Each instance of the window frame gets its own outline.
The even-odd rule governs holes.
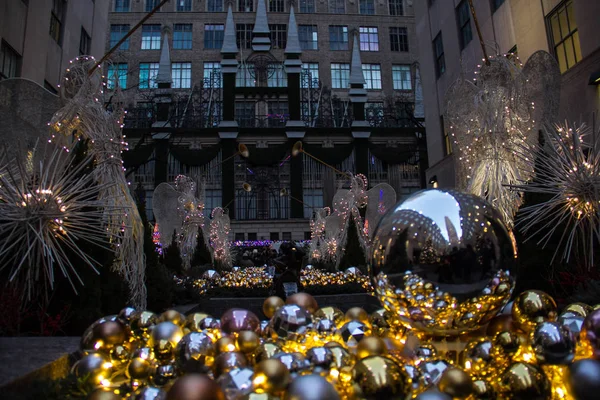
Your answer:
[[[118,80],[119,86],[122,90],[127,88],[128,70],[128,63],[116,63],[108,65],[107,72],[106,78],[107,80],[107,90],[114,90],[116,81]],[[114,74],[115,70],[117,75],[115,81]]]
[[[204,87],[222,88],[223,82],[222,74],[222,70],[220,62],[216,61],[204,61],[203,64],[203,75]],[[214,81],[212,74],[217,73],[219,74],[219,78],[216,82],[216,85],[212,86]]]
[[[204,24],[204,39],[203,41],[204,45],[204,49],[221,49],[223,45],[224,35],[224,24]],[[216,34],[220,31],[220,35]],[[207,28],[212,27],[212,30]],[[215,29],[220,28],[221,29]]]
[[[393,90],[412,91],[413,87],[412,82],[412,67],[408,64],[392,64],[392,78]],[[408,72],[408,79],[403,79],[406,75]],[[407,87],[405,87],[405,83],[408,83]],[[400,79],[396,79],[397,76]]]
[[[471,12],[469,4],[467,0],[463,0],[456,6],[455,11],[456,21],[458,29],[459,41],[460,49],[461,51],[472,41],[473,37],[473,33],[471,23]]]
[[[287,44],[287,24],[269,24],[271,44],[272,49],[285,49]]]
[[[224,10],[223,0],[207,0],[206,5],[206,11],[209,12],[223,12]]]
[[[161,24],[142,24],[142,29],[141,50],[161,50]],[[145,38],[145,34],[149,34],[151,35]],[[150,46],[148,48],[144,47],[145,44]],[[148,30],[147,32],[144,32],[144,28]],[[158,32],[158,36],[156,35]]]
[[[320,80],[319,75],[319,63],[317,62],[303,62],[301,68],[301,75],[303,71],[308,71],[311,75],[310,77],[311,81]],[[308,88],[308,81],[305,85],[301,79],[301,88]],[[315,72],[316,70],[316,74],[312,74]]]
[[[404,7],[403,0],[388,0],[388,11],[389,15],[394,16],[404,16]],[[391,11],[394,10],[396,11]]]
[[[318,50],[318,25],[298,25],[298,34],[300,45],[302,50]],[[313,40],[302,40],[304,39],[315,39]],[[311,28],[309,29],[305,28]]]
[[[344,14],[346,13],[345,0],[329,0],[328,5],[328,12],[332,14]]]
[[[176,4],[175,8],[176,12],[192,12],[193,10],[192,0],[176,0]]]
[[[299,13],[315,13],[316,11],[316,7],[315,0],[300,0],[299,5]]]
[[[109,47],[112,48],[129,32],[130,28],[130,24],[111,24],[110,26]],[[129,50],[130,38],[127,38],[120,46],[118,50]],[[118,33],[120,34],[116,40],[113,40],[113,35]],[[117,27],[120,28],[119,32],[112,30]]]
[[[446,70],[445,61],[445,55],[444,51],[443,42],[442,32],[440,31],[435,37],[432,43],[433,47],[433,52],[436,70],[436,78],[440,77],[444,74]],[[440,48],[442,52],[438,53],[438,51]],[[441,44],[438,49],[438,43]]]
[[[329,41],[330,45],[329,47],[331,51],[345,51],[349,50],[349,34],[347,25],[329,25]],[[332,36],[336,39],[341,38],[341,41],[337,40],[332,40]],[[339,29],[338,28],[342,31],[336,33],[335,29]],[[333,48],[334,42],[338,48]]]
[[[360,51],[367,52],[375,52],[379,51],[379,46],[378,27],[374,26],[359,26],[359,37]],[[364,38],[368,39],[365,41],[362,39]],[[371,39],[375,39],[374,41]]]
[[[191,89],[192,85],[192,62],[174,62],[171,64],[172,78],[172,89]],[[184,72],[188,72],[188,75],[184,75]],[[184,85],[185,82],[188,85]]]
[[[389,27],[390,51],[397,52],[409,52],[408,31],[407,27],[402,27],[392,26],[394,27]]]
[[[549,43],[551,44],[552,50],[560,69],[561,74],[566,72],[576,65],[583,59],[581,49],[578,26],[575,20],[573,4],[573,0],[564,0],[557,5],[545,18]],[[561,17],[561,11],[565,15],[568,30],[565,36],[563,32]],[[572,55],[574,63],[570,64],[569,60],[568,45],[569,40],[572,48]],[[553,24],[553,17],[556,17],[559,32],[555,35]],[[556,42],[557,35],[561,38]],[[561,51],[564,58],[561,61]],[[564,69],[561,63],[564,62]],[[569,5],[571,11],[569,13]],[[558,49],[562,46],[561,50]]]
[[[359,0],[359,5],[358,9],[360,15],[375,15],[376,13],[376,9],[375,0]]]
[[[80,38],[79,51],[79,55],[90,55],[91,51],[91,45],[92,41],[91,37],[88,33],[83,26],[81,27]]]
[[[350,73],[350,63],[330,63],[331,81],[331,89],[349,89],[350,85],[349,83]],[[339,73],[339,76],[334,77],[334,72]]]
[[[153,10],[160,2],[162,0],[145,0],[145,9],[144,7],[145,12],[149,12]],[[161,9],[157,10],[160,11],[160,10]]]
[[[284,13],[285,11],[285,1],[283,0],[268,0],[268,12],[277,13]]]
[[[173,24],[173,31],[172,46],[174,50],[191,50],[193,46],[193,24]],[[176,37],[176,33],[179,36],[181,37]],[[189,43],[189,47],[185,47],[188,45]]]
[[[365,81],[364,88],[368,90],[382,90],[381,64],[375,63],[363,63],[362,66],[363,77]]]
[[[252,49],[252,37],[253,33],[254,25],[253,23],[236,23],[236,43],[239,49]],[[243,30],[239,28],[243,26]]]
[[[113,7],[114,12],[130,12],[130,0],[115,0],[114,3],[114,9]],[[120,6],[119,3],[123,3]]]
[[[237,3],[238,12],[254,12],[254,0],[238,0]]]
[[[11,46],[4,39],[0,43],[0,78],[14,78],[19,77],[21,72],[21,68],[22,56]],[[11,70],[12,74],[5,73],[5,68],[7,59],[7,55],[10,56],[8,69]]]
[[[138,85],[138,89],[143,90],[152,89],[156,89],[158,86],[156,82],[156,76],[157,76],[160,63],[158,62],[140,62],[139,64]],[[147,81],[142,81],[142,72],[147,70],[148,73]],[[148,64],[148,68],[144,68],[142,67]]]

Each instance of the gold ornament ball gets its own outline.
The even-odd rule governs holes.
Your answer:
[[[280,361],[276,359],[267,359],[257,364],[254,369],[254,374],[252,378],[252,384],[253,390],[259,393],[265,393],[276,394],[282,392],[290,382],[290,374],[286,366]]]
[[[537,400],[550,399],[550,384],[545,374],[534,365],[526,363],[515,363],[507,368],[499,378],[499,394],[511,399],[518,400]]]
[[[577,302],[579,303],[572,303],[568,305],[562,310],[561,314],[571,313],[585,318],[593,309],[592,307],[584,303]]]
[[[516,355],[517,355],[522,348],[527,342],[526,337],[522,334],[507,331],[505,332],[499,332],[493,339],[492,344],[491,354],[494,359],[496,364],[511,360]]]
[[[243,331],[238,334],[237,341],[237,347],[242,353],[247,354],[254,352],[260,345],[260,338],[255,332],[251,331]]]
[[[153,364],[147,359],[139,357],[134,357],[130,362],[127,368],[126,374],[129,378],[141,380],[149,378],[153,372],[155,368]]]
[[[184,325],[184,330],[186,333],[193,332],[199,332],[203,330],[201,325],[205,318],[209,318],[212,317],[208,314],[199,312],[201,313],[193,313],[188,315],[185,320]]]
[[[326,306],[328,307],[323,307],[316,311],[314,315],[314,319],[325,319],[329,320],[333,322],[338,329],[345,323],[345,315],[340,309],[330,306]]]
[[[403,369],[395,362],[389,358],[381,356],[372,356],[358,361],[355,365],[353,371],[353,376],[355,381],[358,385],[366,398],[381,398],[393,396],[394,398],[403,394],[407,384],[407,377]]]
[[[105,379],[109,378],[111,375],[113,370],[113,366],[103,354],[93,353],[83,357],[73,365],[72,372],[76,377],[81,378],[86,377],[86,381],[91,383],[94,385],[99,385]]]
[[[169,400],[225,400],[226,398],[222,390],[218,384],[207,376],[199,374],[189,374],[177,379],[168,391],[166,399]]]
[[[495,399],[496,397],[492,385],[488,381],[484,380],[477,380],[473,382],[474,394],[476,399]]]
[[[514,325],[512,315],[508,314],[500,314],[493,318],[489,323],[487,327],[486,334],[492,337],[501,332],[512,331],[516,328]]]
[[[276,311],[286,303],[280,297],[276,296],[271,296],[266,299],[263,303],[262,309],[264,314],[268,319],[272,318]]]
[[[358,358],[363,359],[372,356],[380,356],[388,354],[386,343],[380,338],[371,336],[362,339],[358,344],[356,352]]]
[[[495,368],[495,361],[491,354],[493,345],[490,339],[483,337],[470,341],[459,355],[459,365],[475,377],[487,377],[496,373]]]
[[[268,393],[263,393],[251,392],[241,397],[241,400],[279,400],[279,398]]]
[[[536,290],[529,290],[522,293],[515,299],[512,310],[513,319],[519,328],[527,333],[532,332],[538,323],[549,321],[555,321],[557,317],[557,306],[553,298],[545,292]]]
[[[158,316],[150,311],[139,311],[134,313],[131,317],[130,322],[130,326],[134,334],[139,336],[148,333],[149,329],[155,325],[158,321]]]
[[[270,358],[274,355],[282,351],[281,346],[275,343],[267,342],[260,345],[257,352],[256,361],[259,362]]]
[[[122,398],[120,395],[116,394],[113,390],[105,389],[96,389],[85,399],[90,400],[121,400]]]
[[[162,322],[153,327],[148,344],[155,352],[158,359],[167,359],[171,358],[177,345],[183,336],[183,330],[176,324],[166,321],[168,322]]]
[[[302,293],[297,293],[291,296],[286,299],[286,304],[295,304],[308,310],[312,315],[319,309],[318,304],[314,297],[307,293],[300,292]]]
[[[465,371],[457,368],[448,368],[443,374],[439,382],[438,386],[440,390],[455,399],[467,399],[474,391],[474,387],[472,379]]]
[[[107,321],[97,325],[93,329],[93,335],[96,340],[96,345],[96,349],[111,349],[116,345],[123,344],[126,338],[126,333],[125,328],[119,321]]]
[[[348,310],[345,314],[346,322],[348,321],[357,320],[369,326],[371,326],[371,322],[368,313],[363,309],[359,307],[353,307]]]
[[[219,339],[218,339],[215,344],[216,352],[218,354],[230,352],[235,352],[237,351],[236,344],[234,339],[230,337],[223,337]]]
[[[246,358],[243,353],[235,352],[226,352],[218,355],[215,359],[213,368],[214,372],[215,378],[234,369],[237,369],[246,367],[248,363]]]
[[[158,318],[158,322],[171,322],[179,326],[183,326],[186,320],[185,316],[176,310],[171,309],[163,312]]]

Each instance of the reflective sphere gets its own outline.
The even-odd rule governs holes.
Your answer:
[[[136,393],[134,399],[137,400],[166,400],[168,394],[164,390],[159,388],[150,386],[146,386]]]
[[[594,354],[594,358],[600,358],[600,309],[597,309],[588,314],[584,321],[583,328],[581,333],[583,338],[588,342],[592,349]]]
[[[290,374],[287,368],[281,361],[274,359],[267,359],[257,364],[254,369],[254,374],[252,380],[254,390],[266,392],[272,394],[278,393],[284,390],[290,382]]]
[[[589,400],[596,399],[600,390],[600,361],[589,359],[585,359],[574,362],[569,368],[568,379],[567,383],[571,390],[570,390],[576,399],[581,400]]]
[[[148,344],[154,351],[158,358],[163,359],[169,359],[174,351],[175,348],[183,336],[183,330],[177,325],[171,322],[161,322],[155,326],[152,330]]]
[[[187,316],[184,325],[184,333],[194,332],[198,332],[203,329],[202,324],[205,319],[210,317],[210,315],[203,313],[192,313]]]
[[[300,377],[295,378],[289,386],[284,397],[284,400],[338,400],[340,397],[333,385],[320,375],[311,374],[313,375],[298,376]]]
[[[371,260],[374,286],[378,297],[384,306],[406,326],[426,334],[452,336],[478,329],[496,315],[507,302],[514,288],[516,252],[513,237],[504,224],[499,213],[487,202],[475,196],[444,189],[432,189],[416,193],[398,205],[384,216],[378,226],[373,240]]]
[[[228,372],[234,369],[245,368],[248,364],[246,357],[242,353],[236,352],[229,352],[227,353],[223,353],[219,355],[215,358],[214,371],[214,376],[218,377],[224,373]]]
[[[420,382],[423,386],[428,386],[437,385],[445,371],[451,366],[447,361],[439,359],[435,359],[433,360],[428,360],[421,362],[418,366],[418,371]]]
[[[214,280],[220,279],[220,276],[218,272],[214,270],[206,270],[202,276],[203,279]]]
[[[572,362],[575,356],[575,348],[576,342],[573,333],[566,327],[556,322],[543,322],[537,325],[532,335],[532,347],[535,353],[538,364],[568,364]]]
[[[538,323],[549,321],[555,321],[557,317],[557,307],[553,298],[545,292],[536,290],[529,290],[520,294],[515,300],[512,310],[512,315],[514,321],[520,329],[528,333],[533,331]]]
[[[88,382],[94,385],[99,385],[103,380],[108,378],[111,376],[113,369],[112,365],[105,356],[98,353],[93,353],[83,357],[74,364],[71,372],[78,378],[86,378]]]
[[[158,366],[154,375],[153,380],[156,385],[161,386],[167,385],[171,380],[176,378],[176,371],[174,365],[170,364],[165,364],[167,365],[162,365]]]
[[[252,385],[252,380],[253,370],[250,368],[241,368],[239,369],[235,369],[221,375],[217,380],[218,383],[224,392],[227,399],[237,399],[249,391]]]
[[[524,363],[515,363],[506,369],[500,377],[500,380],[498,385],[500,394],[508,398],[518,400],[546,400],[550,398],[550,384],[545,374],[532,364]]]
[[[340,329],[340,333],[343,339],[347,346],[351,348],[355,348],[362,339],[367,336],[371,335],[371,329],[365,324],[359,321],[353,320],[343,325]]]
[[[486,377],[495,372],[493,367],[495,361],[491,353],[493,344],[488,338],[480,338],[469,342],[460,354],[460,363],[461,367],[475,377]]]
[[[356,363],[353,370],[354,379],[361,389],[365,397],[369,399],[398,398],[404,393],[408,381],[407,376],[404,370],[390,358],[379,356],[372,356],[361,360]]]
[[[438,386],[441,391],[451,396],[455,399],[467,399],[474,391],[474,386],[470,376],[463,370],[456,368],[449,368],[443,373]]]
[[[183,337],[178,344],[176,348],[176,362],[179,368],[187,373],[198,372],[208,372],[214,363],[215,351],[211,338],[203,332],[191,332]]]
[[[256,332],[260,332],[260,321],[254,313],[248,310],[235,308],[227,311],[221,316],[221,328],[224,332],[229,333],[239,332],[247,330]]]
[[[333,354],[329,348],[325,347],[313,347],[306,352],[306,358],[311,365],[315,367],[320,367],[325,369],[329,369],[334,360]]]
[[[568,313],[566,314],[561,314],[558,319],[558,322],[570,330],[576,338],[579,338],[582,328],[583,330],[583,325],[585,318],[581,316]]]
[[[295,339],[302,335],[308,330],[309,326],[312,322],[311,314],[303,307],[293,304],[288,304],[278,309],[269,323],[269,328],[274,339],[280,338]]]
[[[339,309],[331,306],[327,306],[319,309],[313,315],[315,319],[327,319],[334,322],[338,328],[342,326],[345,322],[345,316],[343,312]]]
[[[220,386],[206,375],[196,374],[191,374],[178,378],[168,392],[167,396],[167,400],[226,400],[225,396]]]
[[[284,352],[275,354],[272,358],[281,361],[291,373],[295,373],[308,368],[309,364],[305,358],[301,353],[285,353]]]

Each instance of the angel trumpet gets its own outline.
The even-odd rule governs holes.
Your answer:
[[[303,153],[319,163],[331,169],[336,172],[349,178],[351,176],[350,175],[346,173],[339,170],[333,166],[321,160],[307,152],[303,149],[303,144],[301,141],[297,141],[294,145],[291,153],[293,157],[296,157],[298,154]]]
[[[238,150],[237,152],[221,161],[221,164],[233,158],[238,155],[240,155],[244,158],[247,158],[249,155],[249,150],[246,145],[245,145],[241,143],[239,144],[238,145]]]

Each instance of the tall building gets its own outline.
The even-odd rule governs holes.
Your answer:
[[[303,0],[293,6],[284,0],[238,0],[234,2],[177,0],[163,6],[114,52],[107,67],[107,102],[112,101],[113,89],[121,87],[121,98],[128,112],[124,127],[131,148],[124,156],[130,182],[144,196],[149,210],[153,209],[153,189],[162,182],[173,182],[179,173],[194,177],[203,189],[206,216],[217,206],[227,206],[232,220],[232,240],[298,240],[309,238],[309,220],[315,207],[331,206],[336,189],[349,186],[345,171],[365,174],[371,186],[384,182],[390,183],[401,197],[420,189],[425,183],[426,155],[419,76],[416,61],[416,41],[412,2],[403,0],[318,1]],[[110,26],[106,46],[111,48],[160,1],[113,0],[109,16]],[[296,142],[302,141],[303,152],[293,151]],[[323,166],[316,158],[331,165],[336,170]]]
[[[71,60],[80,55],[92,55],[99,58],[104,54],[107,29],[109,8],[106,1],[84,0],[73,1],[59,0],[3,0],[0,4],[0,79],[19,77],[29,79],[43,86],[55,94],[62,75]]]
[[[583,121],[589,126],[598,125],[598,113],[600,109],[600,36],[597,32],[597,24],[600,11],[600,2],[583,0],[473,0],[474,6],[488,54],[516,53],[523,63],[537,50],[544,50],[556,56],[562,75],[559,121],[567,119],[573,122]],[[415,2],[417,34],[419,41],[419,59],[422,73],[429,160],[427,175],[428,182],[437,181],[440,186],[454,186],[454,168],[451,143],[443,129],[445,94],[450,85],[463,73],[468,77],[473,77],[478,65],[482,63],[483,55],[468,0],[424,0]]]

